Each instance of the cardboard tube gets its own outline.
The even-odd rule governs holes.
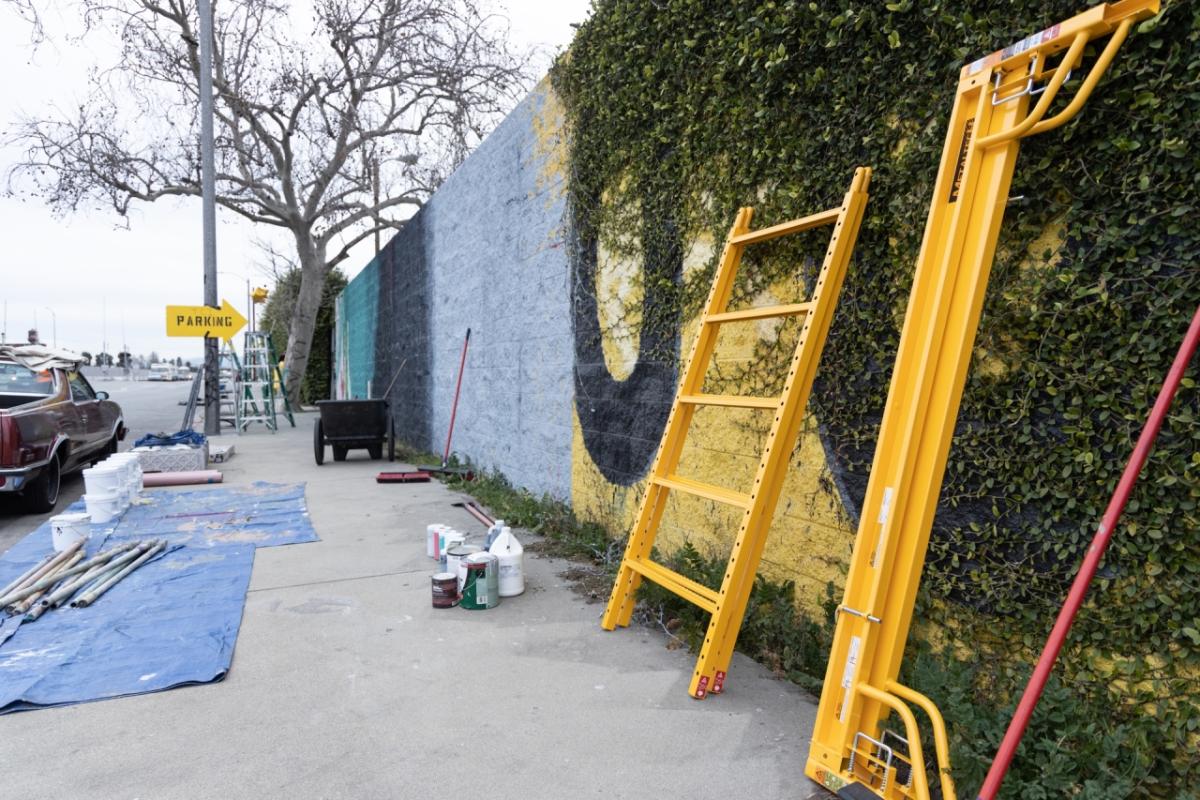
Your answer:
[[[146,487],[184,485],[222,483],[223,474],[217,470],[149,473],[144,475],[143,484]]]

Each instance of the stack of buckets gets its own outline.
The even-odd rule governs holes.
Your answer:
[[[131,453],[118,453],[111,456],[89,469],[84,469],[85,491],[84,501],[92,524],[107,523],[123,514],[134,498],[142,489],[142,471],[138,455]]]
[[[142,489],[142,471],[138,455],[131,453],[118,453],[110,456],[103,461],[84,471],[86,513],[65,513],[50,518],[53,546],[59,553],[76,542],[86,539],[90,532],[90,524],[105,524],[120,516],[129,506],[134,498]]]
[[[428,557],[438,559],[440,571],[432,577],[433,607],[448,608],[457,605],[470,610],[482,610],[492,608],[499,604],[501,598],[516,596],[524,592],[523,561],[523,547],[502,520],[497,520],[489,530],[485,546],[466,544],[466,535],[444,524],[427,525],[426,548]]]

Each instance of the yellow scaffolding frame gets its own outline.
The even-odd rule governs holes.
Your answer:
[[[712,615],[688,693],[697,698],[721,692],[792,451],[795,445],[820,357],[863,216],[871,172],[866,166],[857,169],[841,207],[751,232],[752,207],[740,208],[725,244],[697,333],[649,476],[647,488],[601,626],[607,630],[629,625],[641,580],[646,577]],[[721,325],[768,318],[804,315],[804,320],[781,397],[773,398],[701,394]],[[698,406],[746,408],[774,411],[775,417],[765,441],[753,486],[747,494],[676,475],[689,426]],[[650,556],[670,491],[679,491],[745,510],[719,591],[709,588],[652,561]],[[833,226],[831,240],[808,302],[730,311],[728,305],[745,246],[828,225]]]
[[[945,725],[932,701],[897,682],[930,533],[1020,140],[1058,127],[1077,115],[1135,23],[1158,13],[1159,0],[1126,0],[1103,4],[968,65],[962,69],[864,502],[805,773],[846,798],[930,798],[919,729],[908,702],[920,707],[931,719],[943,800],[955,799]],[[1072,71],[1078,69],[1088,41],[1112,35],[1065,109],[1048,119],[1045,114]],[[905,736],[880,729],[891,711],[900,716]]]

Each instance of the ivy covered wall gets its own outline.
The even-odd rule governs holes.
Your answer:
[[[613,317],[615,334],[667,343],[678,321],[695,315],[715,265],[715,247],[697,270],[680,267],[699,241],[720,241],[739,205],[754,205],[759,226],[834,205],[856,164],[873,165],[872,199],[814,392],[813,420],[829,453],[831,476],[852,516],[865,485],[959,69],[965,63],[1083,10],[1078,0],[991,2],[718,2],[612,0],[600,3],[552,74],[571,125],[570,189],[577,275],[588,275],[595,245],[640,262],[640,288]],[[991,751],[987,736],[1004,718],[1106,503],[1200,295],[1199,154],[1194,137],[1200,104],[1200,3],[1166,0],[1160,16],[1138,26],[1077,122],[1023,144],[935,524],[918,616],[926,622],[921,635],[947,655],[914,683],[957,678],[956,750],[965,785],[975,785]],[[1200,514],[1198,395],[1190,378],[1159,441],[1065,656],[1063,703],[1082,719],[1064,719],[1059,731],[1060,764],[1046,753],[1012,781],[1009,797],[1193,797],[1200,770],[1196,747],[1200,721]],[[770,253],[749,269],[739,291],[743,303],[776,289],[820,251],[815,240]],[[744,386],[767,374],[781,356],[783,336],[762,337],[721,375]],[[642,299],[654,291],[653,315]]]

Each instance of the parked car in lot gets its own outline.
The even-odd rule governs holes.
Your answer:
[[[175,366],[167,363],[157,363],[150,366],[147,381],[174,381],[178,379],[178,373]]]
[[[43,357],[47,350],[38,346],[0,347],[0,495],[19,495],[30,512],[51,511],[57,505],[61,476],[98,461],[116,451],[126,432],[121,408],[102,391],[95,391],[78,369],[78,364],[55,352],[50,358]]]

